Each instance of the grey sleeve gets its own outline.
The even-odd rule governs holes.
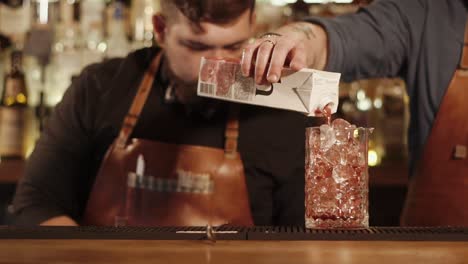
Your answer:
[[[27,161],[25,173],[18,185],[13,201],[12,211],[14,223],[24,225],[35,225],[54,216],[66,215],[76,219],[78,213],[78,198],[82,185],[79,178],[84,176],[87,165],[86,161],[92,144],[93,118],[95,96],[93,86],[95,82],[92,75],[85,70],[79,78],[71,85],[47,122],[46,127],[37,143],[33,152]]]
[[[424,20],[425,14],[424,10],[425,6],[425,0],[378,0],[367,7],[360,9],[357,13],[340,16],[332,19],[317,18],[313,17],[306,20],[321,25],[326,29],[328,36],[329,50],[326,70],[341,72],[344,81],[350,81],[363,78],[382,77],[399,77],[406,66],[410,52],[414,52],[412,43],[419,41],[420,36],[415,31],[415,24],[419,24]]]

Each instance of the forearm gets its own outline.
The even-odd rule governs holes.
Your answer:
[[[328,50],[328,39],[326,31],[320,25],[307,22],[296,22],[284,26],[275,31],[276,32],[287,37],[296,38],[304,44],[304,49],[307,55],[305,60],[306,65],[301,65],[303,66],[315,69],[322,70],[325,68],[327,62]],[[302,68],[296,65],[291,65],[291,67],[296,68]]]
[[[396,77],[400,75],[406,64],[408,56],[412,52],[411,40],[421,39],[420,29],[425,19],[424,7],[420,1],[393,0],[377,1],[355,14],[348,14],[330,19],[326,18],[312,17],[306,21],[321,26],[327,33],[327,61],[325,70],[341,72],[343,80],[348,81],[365,78]]]

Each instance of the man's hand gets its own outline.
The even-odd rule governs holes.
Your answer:
[[[57,216],[59,217],[54,217],[49,219],[45,221],[40,224],[42,226],[78,226],[78,224],[68,216]]]
[[[280,79],[283,67],[289,67],[297,71],[305,67],[308,67],[321,70],[325,67],[327,58],[327,36],[325,30],[320,26],[311,23],[303,22],[297,22],[281,27],[272,34],[261,37],[257,39],[246,47],[243,54],[242,65],[242,72],[244,76],[253,76],[257,84],[263,84],[267,82],[274,83]]]

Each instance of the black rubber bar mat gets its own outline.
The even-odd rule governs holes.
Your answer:
[[[427,227],[374,227],[363,229],[307,229],[300,227],[240,227],[222,226],[215,228],[214,232],[216,240],[311,240],[378,241],[468,241],[468,228],[446,227],[431,228]],[[105,239],[136,240],[206,240],[207,236],[205,227],[34,227],[0,226],[0,239]]]

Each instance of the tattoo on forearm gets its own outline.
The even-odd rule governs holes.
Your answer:
[[[313,30],[308,25],[298,24],[292,26],[292,30],[296,32],[300,32],[304,34],[307,38],[309,40],[312,38],[316,38],[316,36]]]

